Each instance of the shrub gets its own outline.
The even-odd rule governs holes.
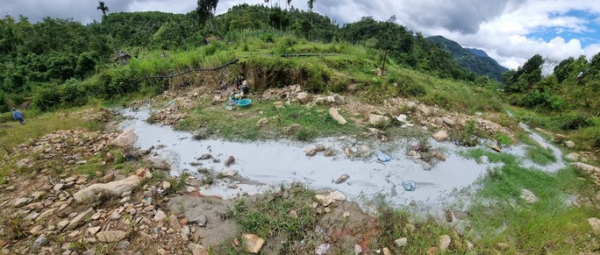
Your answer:
[[[42,111],[47,111],[53,109],[59,105],[61,101],[62,96],[60,90],[55,86],[51,86],[47,87],[41,87],[36,90],[33,97],[33,106],[37,108]]]

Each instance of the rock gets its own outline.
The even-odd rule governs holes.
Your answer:
[[[569,160],[575,161],[579,160],[580,156],[578,153],[573,152],[568,154],[564,157]]]
[[[40,248],[48,243],[48,241],[45,235],[41,235],[34,241],[32,245],[32,249],[36,251],[40,249]]]
[[[574,142],[569,140],[569,141],[564,142],[564,145],[568,148],[574,148],[576,146]]]
[[[330,157],[335,155],[334,151],[331,149],[327,149],[326,151],[325,149],[324,156],[326,157]]]
[[[388,117],[374,114],[370,114],[368,118],[369,123],[371,126],[378,127],[383,127],[387,125],[389,121],[389,119]]]
[[[306,156],[310,156],[311,157],[316,155],[317,154],[317,150],[313,148],[311,149],[309,149],[305,150],[305,154]]]
[[[143,179],[149,178],[152,175],[148,172],[146,172],[143,178],[137,175],[133,175],[125,179],[111,182],[103,184],[94,184],[87,187],[79,191],[72,196],[78,203],[96,195],[94,194],[105,193],[112,194],[120,197],[122,193],[127,191],[131,191],[141,184]]]
[[[24,198],[20,198],[16,199],[14,203],[13,202],[13,206],[17,208],[20,207],[21,207],[27,204],[33,200],[31,198],[27,198],[23,197]]]
[[[343,149],[344,153],[348,158],[351,157],[350,149],[346,147],[346,148]]]
[[[443,235],[439,237],[439,246],[442,253],[444,253],[448,248],[451,242],[451,238],[447,235]]]
[[[156,214],[155,214],[153,219],[158,222],[164,220],[166,218],[166,214],[161,210],[157,210]]]
[[[163,181],[162,184],[162,186],[163,190],[167,190],[171,188],[171,183],[167,181]]]
[[[462,211],[456,210],[455,210],[452,212],[455,218],[460,220],[464,220],[468,218],[469,216],[468,214]]]
[[[395,246],[401,247],[405,246],[407,243],[407,238],[403,237],[405,238],[400,238],[395,240],[394,243],[397,245]]]
[[[232,156],[228,156],[224,163],[226,167],[227,166],[228,167],[235,162],[235,158]]]
[[[243,234],[242,238],[243,240],[244,250],[247,252],[255,254],[259,252],[265,242],[265,240],[253,234]]]
[[[132,150],[136,141],[138,140],[138,136],[136,135],[132,129],[127,129],[129,130],[126,130],[109,143],[109,144],[117,147],[122,149],[126,152]]]
[[[454,127],[455,125],[455,121],[451,119],[448,117],[443,117],[442,119],[443,123],[449,126],[450,127]]]
[[[192,219],[192,220],[188,222],[192,224],[196,224],[200,227],[206,227],[207,225],[208,218],[207,217],[205,214],[202,214],[198,216]]]
[[[441,142],[446,141],[448,139],[448,135],[446,131],[444,130],[440,130],[433,134],[432,136],[436,141]]]
[[[335,184],[339,184],[345,182],[346,180],[350,178],[350,176],[346,174],[344,174],[338,178],[335,182]]]
[[[453,220],[453,215],[451,211],[449,210],[445,210],[445,218],[447,222],[452,222]]]
[[[600,175],[600,168],[587,164],[579,162],[575,162],[570,164],[571,165],[577,169],[584,172],[588,174],[597,173],[599,173]]]
[[[344,96],[343,98],[341,95],[335,94],[333,95],[334,101],[337,104],[344,104],[345,102]]]
[[[188,246],[188,247],[192,252],[193,255],[209,255],[209,254],[205,247],[201,245],[193,243],[190,243]]]
[[[588,218],[587,220],[593,231],[595,235],[600,235],[600,220],[596,218]]]
[[[46,193],[42,191],[38,191],[33,193],[32,192],[31,196],[33,199],[34,200],[38,200],[43,197]]]
[[[58,223],[57,224],[57,230],[62,231],[65,227],[69,225],[70,221],[68,220],[63,220]]]
[[[63,189],[65,185],[61,183],[57,183],[59,184],[54,185],[53,190],[58,191],[62,190]]]
[[[198,140],[202,140],[208,138],[209,134],[210,134],[209,130],[206,128],[201,128],[192,132],[192,135],[193,139]]]
[[[119,242],[113,247],[117,250],[124,250],[128,248],[129,248],[130,244],[130,242],[126,240],[124,240]]]
[[[102,183],[106,183],[110,182],[114,180],[114,174],[112,173],[110,173],[108,174],[103,177],[102,178]]]
[[[335,191],[331,192],[327,195],[321,195],[317,194],[316,197],[320,202],[323,206],[328,206],[334,202],[337,201],[344,201],[346,200],[346,196],[341,192],[339,191]]]
[[[99,227],[91,227],[87,229],[86,233],[91,236],[95,236],[99,231],[102,228],[98,226]]]
[[[534,193],[526,189],[523,189],[521,192],[520,198],[524,200],[525,200],[526,203],[534,203],[538,201],[539,200],[535,195]]]
[[[219,173],[219,176],[226,177],[233,177],[237,175],[238,173],[238,171],[233,169],[232,169]]]
[[[297,98],[300,104],[305,104],[310,100],[309,95],[309,94],[305,92],[302,92],[298,93],[296,98]]]
[[[283,102],[279,101],[273,103],[276,108],[283,108],[284,106]]]
[[[474,245],[469,241],[466,242],[467,250],[472,250],[474,247]]]
[[[386,255],[392,255],[392,254],[389,248],[386,247],[382,249],[383,254]]]
[[[259,119],[256,124],[257,127],[263,127],[267,125],[268,123],[268,119],[266,117],[262,117],[264,118]]]
[[[82,222],[84,220],[87,218],[92,216],[95,212],[93,208],[90,208],[86,211],[78,215],[70,221],[69,225],[66,228],[66,230],[72,230],[78,227]]]
[[[446,157],[443,153],[442,151],[437,151],[434,153],[434,157],[439,160],[442,161],[446,161]]]
[[[212,155],[207,153],[202,155],[197,159],[201,160],[205,160],[213,158],[212,157]]]
[[[189,226],[186,225],[182,227],[180,233],[181,238],[185,241],[189,240],[190,229]]]
[[[180,223],[179,222],[179,221],[175,215],[171,215],[169,218],[169,226],[176,231],[180,231],[181,229],[182,228]]]
[[[407,121],[407,115],[403,114],[401,114],[395,118],[397,119],[397,120],[403,123],[406,123]]]
[[[490,163],[489,159],[488,157],[484,155],[484,156],[479,157],[478,161],[479,161],[480,164],[486,164]]]
[[[357,244],[355,245],[354,246],[354,254],[356,255],[360,255],[363,251],[361,246]]]
[[[406,107],[410,110],[414,109],[416,107],[416,103],[411,101],[407,101],[405,104]]]
[[[108,242],[117,242],[122,240],[126,238],[128,234],[126,232],[122,231],[103,231],[96,234],[96,238],[97,238],[99,242],[107,243]]]
[[[329,115],[339,123],[337,124],[344,125],[348,122],[344,119],[344,117],[339,114],[337,110],[333,107],[332,106],[329,110]]]
[[[430,115],[431,114],[431,110],[426,106],[422,104],[421,104],[417,106],[417,111],[421,113],[422,115],[426,117]]]

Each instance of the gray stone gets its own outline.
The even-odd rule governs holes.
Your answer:
[[[129,130],[126,130],[109,143],[109,144],[122,149],[126,152],[133,149],[135,143],[138,139],[138,136],[134,133],[132,129],[127,129]]]
[[[193,139],[199,140],[206,139],[209,135],[209,130],[205,128],[201,128],[192,132]]]
[[[579,160],[580,156],[578,153],[573,152],[568,154],[564,157],[569,160],[575,161]]]
[[[83,201],[94,196],[95,195],[100,193],[111,194],[118,196],[121,196],[122,192],[131,191],[138,186],[139,186],[142,180],[151,176],[150,172],[146,172],[143,177],[133,175],[125,179],[111,182],[103,184],[94,184],[87,187],[79,191],[73,195],[74,199],[79,202]]]
[[[64,220],[60,221],[57,225],[57,230],[62,231],[65,227],[69,225],[70,221],[68,220]]]
[[[45,235],[41,235],[33,242],[32,249],[34,250],[38,250],[43,246],[48,243],[48,241]]]
[[[402,238],[397,239],[393,242],[397,245],[395,246],[401,247],[405,246],[407,243],[407,238],[404,237]]]
[[[360,255],[363,251],[361,246],[357,244],[354,247],[354,254],[356,255]]]
[[[18,200],[17,198],[13,204],[14,207],[21,207],[27,204],[33,200],[30,198],[18,198]]]
[[[90,208],[86,211],[78,215],[70,221],[69,225],[66,228],[66,230],[72,230],[78,227],[87,217],[91,217],[95,212],[93,208]]]
[[[262,127],[266,126],[269,122],[267,118],[266,117],[262,117],[264,118],[259,119],[256,124],[257,127]]]
[[[126,240],[124,240],[119,242],[115,245],[114,249],[115,248],[117,250],[124,250],[128,248],[129,248],[130,244],[130,242]]]
[[[265,242],[265,240],[253,234],[244,234],[242,237],[243,242],[244,246],[246,252],[249,252],[254,254],[258,253],[261,249]]]
[[[127,237],[127,233],[123,231],[104,231],[96,234],[96,236],[99,242],[104,242],[102,243],[111,242],[117,242],[122,240],[126,238]]]
[[[235,162],[235,158],[232,156],[228,156],[225,161],[224,163],[227,167],[234,163]]]
[[[346,180],[350,178],[350,176],[346,174],[344,174],[338,178],[335,182],[337,184],[339,184],[345,182]]]
[[[455,121],[451,119],[448,117],[443,117],[442,119],[443,123],[451,127],[455,126]]]
[[[188,241],[189,239],[190,230],[189,226],[185,225],[186,226],[183,226],[180,232],[181,237],[184,241]]]
[[[202,155],[197,159],[201,160],[205,160],[213,158],[212,157],[212,155],[207,153]]]
[[[99,227],[91,227],[87,229],[86,233],[91,236],[93,236],[97,234],[101,228],[102,227],[97,226]]]
[[[189,221],[191,222],[189,223],[196,224],[201,227],[205,227],[207,226],[207,222],[208,220],[206,215],[202,214],[196,217]]]
[[[34,200],[38,200],[42,198],[46,193],[42,191],[38,191],[33,193],[31,194],[33,195],[31,195]]]
[[[155,215],[154,217],[154,221],[161,221],[165,219],[166,218],[166,214],[163,211],[159,210],[158,210]]]
[[[371,126],[379,127],[383,127],[387,125],[389,122],[389,118],[385,116],[373,114],[370,114],[368,118],[368,121]]]
[[[305,92],[301,92],[297,94],[297,98],[299,103],[302,104],[306,104],[310,99],[309,94]]]
[[[534,193],[526,189],[523,189],[521,192],[520,198],[524,200],[526,202],[531,204],[536,202],[539,200]]]

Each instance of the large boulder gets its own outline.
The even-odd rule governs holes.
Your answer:
[[[301,92],[297,94],[297,98],[299,103],[302,104],[306,104],[310,99],[310,95],[308,93],[304,92]]]
[[[441,142],[446,141],[448,139],[448,135],[446,131],[444,130],[440,130],[433,134],[432,136],[436,141]]]
[[[600,168],[595,166],[579,162],[571,163],[571,165],[575,168],[584,172],[588,174],[596,173],[600,173]]]
[[[140,169],[136,175],[133,175],[125,179],[102,184],[94,184],[87,187],[75,193],[73,197],[76,201],[80,202],[92,197],[97,194],[101,193],[106,194],[111,194],[117,196],[121,196],[122,193],[129,191],[131,191],[141,184],[144,179],[152,177],[149,171]]]
[[[126,130],[109,143],[109,144],[117,147],[123,149],[123,151],[129,151],[133,149],[134,145],[138,138],[138,136],[134,133],[132,129],[127,129],[129,130]]]
[[[340,125],[345,125],[347,122],[338,112],[334,107],[332,107],[329,109],[329,113],[333,119],[334,118]]]

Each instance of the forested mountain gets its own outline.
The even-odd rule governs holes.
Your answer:
[[[457,43],[442,36],[433,36],[426,38],[431,42],[439,44],[445,49],[451,52],[454,58],[461,66],[478,75],[485,75],[498,81],[501,81],[503,73],[509,70],[508,69],[498,64],[497,61],[488,56],[484,51],[477,49],[470,49],[464,48]]]

